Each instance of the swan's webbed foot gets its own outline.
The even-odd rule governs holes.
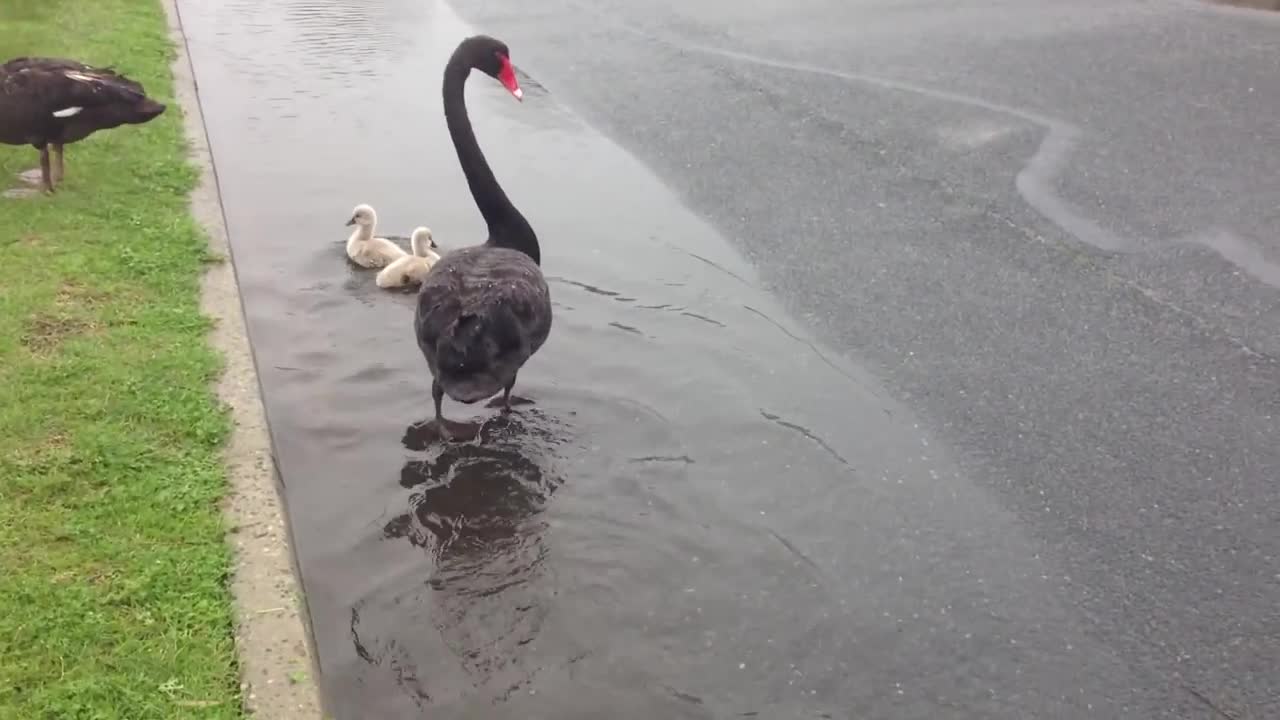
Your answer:
[[[482,425],[479,423],[471,423],[451,421],[441,417],[434,421],[434,427],[441,440],[448,442],[470,442],[478,438]]]
[[[529,405],[534,405],[534,400],[513,395],[504,394],[504,397],[495,397],[485,405],[489,408],[502,408],[503,413],[508,413],[512,411],[514,406]]]

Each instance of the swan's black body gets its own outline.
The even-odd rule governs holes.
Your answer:
[[[420,289],[415,316],[415,336],[432,374],[436,419],[441,433],[448,437],[450,430],[440,411],[444,395],[462,403],[473,403],[503,392],[504,407],[509,410],[509,398],[519,370],[547,339],[553,322],[550,293],[540,268],[540,252],[535,232],[499,186],[476,140],[465,108],[464,85],[472,67],[503,81],[516,97],[520,97],[505,44],[484,35],[465,39],[454,52],[444,72],[443,97],[448,127],[472,195],[488,226],[489,238],[483,245],[447,252],[426,277]]]
[[[147,97],[141,84],[108,68],[97,68],[72,60],[57,58],[19,57],[0,65],[0,143],[15,145],[30,144],[41,152],[42,180],[46,190],[52,191],[55,183],[63,176],[63,145],[79,141],[100,130],[148,122],[164,112],[166,106]],[[56,165],[51,173],[49,157],[50,145],[56,157]]]

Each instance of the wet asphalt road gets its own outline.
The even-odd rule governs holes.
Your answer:
[[[1280,22],[1173,1],[1124,3],[656,3],[459,0],[455,9],[411,0],[200,4],[182,1],[330,707],[337,718],[723,718],[1262,718],[1280,715],[1280,450],[1277,445],[1280,241],[1276,240]],[[425,369],[409,334],[411,297],[380,292],[341,261],[342,225],[355,202],[373,202],[389,233],[428,223],[446,248],[483,237],[440,120],[438,71],[456,40],[477,29],[508,41],[530,94],[519,107],[493,87],[468,90],[478,135],[499,177],[538,230],[558,315],[551,340],[520,377],[536,408],[491,427],[480,447],[427,447],[414,429],[430,412]]]
[[[1275,188],[1280,172],[1280,18],[1176,2],[861,2],[809,0],[800,3],[561,1],[457,0],[464,18],[503,38],[548,88],[648,164],[755,263],[767,287],[829,345],[873,371],[957,454],[967,476],[1012,510],[1063,576],[1063,598],[1118,657],[1177,698],[1175,717],[1280,717],[1280,385],[1280,197]]]

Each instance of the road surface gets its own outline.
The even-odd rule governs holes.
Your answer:
[[[340,718],[431,717],[1260,718],[1280,716],[1280,422],[1280,213],[1273,182],[1280,174],[1280,22],[1267,15],[1180,2],[671,2],[463,0],[442,3],[232,2],[218,9],[183,2],[195,59],[331,710]],[[355,202],[371,201],[399,232],[426,221],[446,248],[483,237],[439,120],[439,67],[455,42],[473,30],[505,39],[530,91],[521,107],[475,78],[468,97],[482,143],[512,196],[538,228],[558,310],[553,339],[522,376],[538,408],[496,429],[481,449],[433,449],[416,442],[413,422],[428,417],[425,370],[408,334],[410,297],[390,297],[341,264],[341,224]]]

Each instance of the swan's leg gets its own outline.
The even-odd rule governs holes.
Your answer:
[[[480,424],[456,422],[445,419],[442,414],[442,403],[444,396],[444,391],[439,382],[433,379],[432,388],[432,395],[435,408],[435,424],[441,439],[447,441],[467,442],[477,438],[481,428]]]
[[[511,392],[517,378],[513,376],[510,382],[504,386],[504,391],[501,399],[494,398],[487,403],[486,407],[492,408],[501,407],[503,414],[511,412]]]
[[[55,157],[55,162],[53,168],[53,178],[54,182],[60,184],[64,177],[64,162],[63,145],[60,143],[56,143],[52,146]]]
[[[436,425],[442,439],[447,440],[452,439],[448,425],[448,421],[442,416],[442,405],[444,394],[443,388],[437,380],[433,379],[432,386],[432,396],[434,405]]]
[[[49,147],[46,145],[40,148],[40,155],[42,179],[43,186],[46,192],[50,193],[54,193],[54,187],[51,178],[51,173],[49,151]]]
[[[514,376],[509,383],[504,387],[504,392],[501,401],[495,398],[486,405],[491,408],[496,407],[501,407],[504,414],[511,412],[513,405],[529,405],[534,404],[532,400],[511,395],[512,390],[516,382],[516,378]]]
[[[502,401],[502,413],[510,413],[512,409],[510,399],[511,392],[515,383],[515,377],[513,377],[511,381],[505,386]]]

